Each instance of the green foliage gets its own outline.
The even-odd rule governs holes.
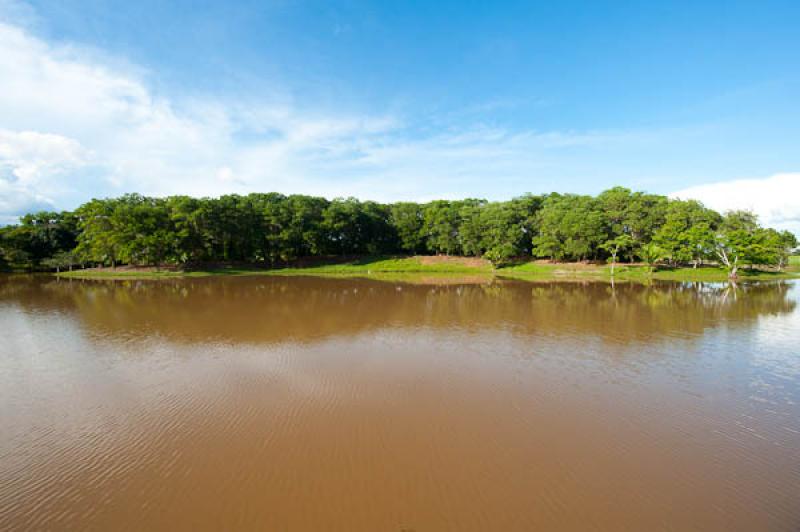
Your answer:
[[[692,263],[695,267],[703,261],[712,258],[714,246],[714,233],[720,224],[720,216],[715,212],[704,207],[700,202],[693,201],[672,200],[667,206],[663,225],[654,232],[653,241],[664,250],[668,257],[674,264],[687,263]]]
[[[437,200],[423,206],[423,225],[422,232],[425,238],[428,250],[433,253],[442,253],[447,255],[458,254],[462,251],[459,240],[460,214],[461,208],[466,206],[466,202],[454,202],[443,200]]]
[[[425,240],[423,232],[424,217],[423,212],[423,208],[418,204],[410,202],[401,202],[390,205],[390,218],[389,223],[395,229],[398,240],[398,246],[400,250],[413,254],[423,251],[425,247]]]
[[[757,218],[754,214],[747,211],[731,211],[726,213],[714,238],[716,254],[722,267],[727,271],[730,278],[736,278],[740,267],[744,264],[774,264],[782,266],[788,253],[788,246],[795,241],[790,233],[782,234],[772,229],[763,229],[758,224]]]
[[[608,260],[611,264],[611,275],[613,276],[615,272],[615,267],[619,253],[623,252],[631,248],[633,244],[633,239],[629,234],[623,233],[599,245],[599,248],[606,251],[610,255]]]
[[[545,199],[537,219],[538,235],[533,238],[533,252],[535,256],[561,260],[584,260],[590,258],[597,258],[600,245],[606,241],[607,234],[606,223],[597,200],[589,196],[567,195],[552,194]]]
[[[22,269],[31,270],[41,268],[45,260],[60,252],[73,249],[76,244],[76,238],[78,233],[77,220],[74,214],[67,212],[58,213],[42,211],[34,214],[29,214],[22,217],[19,225],[2,228],[0,234],[0,267],[4,269]]]
[[[61,270],[80,265],[198,266],[214,263],[268,265],[274,267],[305,257],[390,255],[395,253],[461,255],[487,258],[495,267],[506,266],[531,256],[567,261],[605,260],[611,263],[611,273],[623,256],[632,260],[638,255],[651,265],[666,259],[674,267],[714,262],[725,267],[733,277],[743,264],[785,268],[798,241],[791,233],[762,228],[753,213],[738,211],[722,216],[694,201],[674,200],[617,187],[595,197],[571,194],[528,195],[501,202],[472,199],[457,201],[438,200],[423,204],[404,202],[387,205],[353,198],[326,199],[319,197],[273,193],[200,198],[182,196],[151,198],[132,193],[116,198],[90,200],[72,213],[39,212],[22,217],[19,224],[0,228],[0,269]]]
[[[654,242],[650,242],[640,246],[637,251],[638,255],[647,266],[648,272],[652,273],[658,263],[668,257],[668,253]]]
[[[622,235],[629,235],[632,244],[622,250],[631,261],[635,258],[635,252],[636,248],[651,241],[654,235],[664,224],[669,203],[666,197],[637,192],[633,192],[625,187],[615,187],[600,194],[596,200],[603,215],[609,240]]]

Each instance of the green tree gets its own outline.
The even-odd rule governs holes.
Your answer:
[[[173,258],[176,263],[183,264],[200,262],[210,258],[204,238],[206,223],[203,206],[209,200],[192,198],[187,196],[174,196],[167,199],[165,204],[173,231],[173,241],[170,247],[174,254]]]
[[[654,243],[650,242],[640,246],[637,253],[642,260],[647,266],[648,273],[652,274],[659,262],[668,257],[667,252]]]
[[[532,255],[560,260],[609,259],[613,271],[621,255],[647,257],[651,242],[660,252],[660,260],[668,256],[674,264],[697,264],[713,256],[734,277],[741,265],[767,265],[783,268],[797,242],[793,234],[761,227],[752,212],[734,211],[722,216],[696,202],[675,200],[616,187],[594,197],[570,194],[528,195],[501,202],[470,199],[459,201],[435,201],[422,205],[405,201],[389,205],[350,198],[330,201],[319,197],[273,193],[224,196],[198,199],[178,195],[163,199],[130,194],[116,198],[91,200],[72,212],[41,212],[24,215],[17,225],[0,228],[0,269],[62,269],[84,260],[99,265],[135,264],[152,265],[230,261],[273,264],[302,257],[330,254],[373,255],[398,252],[481,256],[500,266],[516,257]]]
[[[783,270],[788,263],[790,257],[794,251],[800,244],[796,236],[792,232],[785,230],[779,233],[778,245],[779,253],[778,269]]]
[[[396,232],[398,240],[398,246],[400,250],[410,253],[415,254],[422,252],[425,248],[425,240],[423,231],[424,221],[423,209],[419,204],[410,202],[399,202],[391,205],[390,210],[390,223]]]
[[[118,221],[113,217],[116,200],[107,199],[103,200],[94,199],[80,207],[77,211],[79,222],[80,233],[78,240],[77,253],[83,260],[102,264],[110,263],[112,267],[116,266],[122,244],[122,233],[114,226]]]
[[[59,272],[63,269],[71,271],[75,265],[79,262],[73,252],[67,251],[57,252],[54,256],[48,258],[43,261],[43,265],[48,268]]]
[[[671,200],[667,206],[664,222],[656,231],[653,236],[653,241],[667,253],[673,264],[690,263],[695,267],[703,260],[710,257],[713,249],[713,228],[719,226],[720,218],[718,214],[704,207],[701,203],[695,201]]]
[[[600,245],[600,248],[608,252],[610,256],[609,259],[611,266],[610,272],[612,277],[614,276],[616,263],[617,263],[617,258],[620,252],[623,252],[631,247],[633,243],[633,239],[630,235],[623,233],[616,237],[607,241]]]
[[[480,225],[482,232],[480,236],[480,247],[482,256],[490,261],[496,266],[509,262],[512,258],[529,253],[530,249],[529,206],[523,201],[499,202],[488,203],[480,208]]]
[[[334,199],[324,210],[322,226],[328,242],[328,248],[331,253],[343,255],[352,254],[379,254],[394,250],[397,245],[395,229],[389,225],[390,211],[387,207],[374,202],[359,202],[356,198]]]
[[[725,214],[719,229],[714,237],[715,253],[721,265],[728,273],[729,278],[734,279],[738,277],[738,271],[742,264],[758,262],[761,251],[758,241],[757,235],[759,228],[756,215],[748,211],[731,211]]]
[[[459,228],[461,220],[459,211],[462,206],[459,202],[454,202],[443,200],[437,200],[423,206],[423,233],[429,251],[448,255],[460,253]]]
[[[584,260],[588,258],[596,257],[600,245],[607,239],[602,212],[594,198],[587,196],[553,194],[545,199],[538,217],[538,234],[533,239],[533,253],[537,256],[561,260],[561,259]]]

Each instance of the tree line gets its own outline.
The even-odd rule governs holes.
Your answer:
[[[498,203],[477,199],[450,201],[380,203],[347,198],[328,200],[322,197],[260,193],[204,198],[181,196],[156,198],[133,194],[107,199],[93,199],[71,212],[42,212],[21,216],[19,224],[0,228],[0,268],[63,270],[78,265],[179,265],[238,262],[273,266],[306,257],[403,254],[440,254],[483,257],[498,266],[526,256],[562,261],[607,260],[612,263],[641,260],[648,264],[695,265],[713,261],[725,267],[733,277],[742,265],[769,265],[782,268],[798,243],[793,233],[762,227],[754,214],[743,210],[721,214],[693,200],[682,200],[615,187],[596,196],[569,194],[526,195]]]

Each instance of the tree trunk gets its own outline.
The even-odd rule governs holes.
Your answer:
[[[728,277],[733,280],[737,279],[738,275],[738,256],[737,256],[731,266]]]

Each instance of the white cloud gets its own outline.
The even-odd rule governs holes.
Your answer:
[[[59,195],[70,185],[66,178],[70,171],[84,167],[90,154],[75,140],[53,134],[45,134],[29,131],[16,132],[0,129],[0,224],[14,223],[20,213],[54,208]]]
[[[44,134],[31,131],[14,132],[0,129],[0,171],[7,170],[12,179],[22,184],[35,183],[49,173],[59,172],[83,165],[87,158],[87,154],[80,144],[74,140],[56,134]]]
[[[531,190],[563,189],[564,173],[590,174],[593,168],[571,156],[575,150],[635,149],[656,140],[640,132],[516,132],[481,125],[423,134],[393,116],[327,112],[292,105],[292,100],[248,102],[201,98],[183,94],[178,101],[151,89],[147,81],[152,74],[95,50],[46,42],[18,26],[0,22],[0,127],[13,146],[0,151],[0,167],[12,169],[0,178],[4,180],[1,216],[11,217],[34,198],[44,198],[59,208],[71,208],[91,197],[116,195],[133,191],[151,195],[188,194],[197,196],[266,191],[310,193],[330,197],[348,195],[377,200],[426,199],[433,197],[462,197],[489,189],[499,197]],[[535,178],[536,186],[525,185]],[[565,171],[565,159],[572,165]]]
[[[800,235],[800,173],[784,173],[761,179],[745,179],[701,185],[675,192],[670,196],[688,199],[697,199],[709,207],[722,212],[735,209],[751,210],[757,214],[764,225],[781,229],[788,229]]]
[[[562,132],[514,131],[481,123],[456,129],[437,124],[432,134],[425,124],[409,124],[395,116],[323,111],[267,95],[258,102],[183,94],[179,100],[155,90],[149,79],[157,74],[92,49],[47,42],[18,25],[0,23],[0,224],[35,208],[72,208],[89,199],[132,192],[154,195],[183,194],[201,196],[260,191],[358,197],[385,201],[488,194],[497,199],[529,191],[569,191],[575,182],[624,184],[641,177],[633,163],[621,174],[617,162],[638,160],[647,169],[671,139],[701,138],[703,131],[686,128],[670,130]],[[762,214],[766,223],[783,216],[788,224],[797,212],[791,203],[783,210]],[[705,200],[711,206],[718,194],[712,191]]]
[[[72,46],[50,44],[15,26],[0,22],[0,142],[0,215],[6,219],[31,203],[31,198],[42,198],[60,207],[70,207],[93,196],[116,195],[130,190],[155,195],[176,194],[208,195],[255,190],[317,191],[317,184],[308,172],[314,161],[338,159],[345,139],[378,136],[396,123],[388,117],[319,116],[305,115],[286,105],[257,103],[249,105],[198,99],[181,100],[180,110],[173,101],[150,90],[142,70],[98,59],[102,54]],[[334,186],[318,193],[335,192]]]

